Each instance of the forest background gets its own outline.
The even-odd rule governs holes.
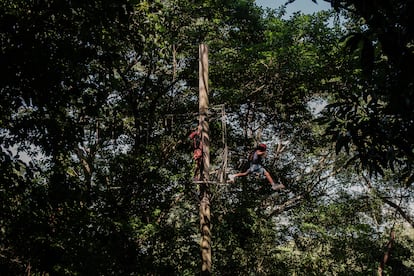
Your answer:
[[[267,168],[274,177],[287,185],[286,192],[273,193],[265,181],[253,178],[240,179],[234,184],[212,185],[212,270],[215,275],[414,275],[413,186],[413,28],[413,1],[330,0],[332,10],[309,14],[296,13],[286,19],[286,6],[267,11],[248,0],[229,1],[49,0],[2,0],[0,4],[0,146],[0,275],[195,275],[201,270],[197,183],[193,183],[192,144],[187,137],[198,121],[198,44],[205,43],[209,48],[210,126],[211,178],[216,180],[223,170],[224,156],[228,153],[227,173],[239,171],[251,148],[261,141],[268,145]]]

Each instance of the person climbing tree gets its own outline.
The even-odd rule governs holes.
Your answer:
[[[201,127],[199,124],[197,127],[189,136],[190,139],[193,140],[193,157],[195,161],[194,181],[195,180],[199,180],[201,171],[200,172],[203,153],[202,148],[203,150],[201,131]]]
[[[263,167],[262,162],[266,155],[267,148],[266,144],[260,143],[249,156],[249,167],[247,171],[238,173],[231,175],[229,175],[230,183],[234,183],[236,177],[246,176],[253,173],[258,175],[263,178],[267,179],[271,185],[273,190],[280,190],[285,188],[285,185],[281,183],[280,184],[276,184],[268,171]]]

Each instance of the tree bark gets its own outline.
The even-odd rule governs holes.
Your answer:
[[[204,44],[200,44],[199,49],[199,105],[200,123],[202,130],[203,157],[200,170],[202,184],[200,184],[200,206],[199,210],[201,239],[200,244],[202,264],[201,271],[201,275],[211,275],[212,260],[211,255],[211,222],[210,203],[209,174],[210,159],[209,148],[210,141],[209,135],[208,112],[208,107],[209,103],[208,96],[208,47]]]
[[[381,276],[383,275],[383,271],[386,264],[390,257],[394,242],[395,238],[395,234],[394,230],[391,230],[389,242],[387,243],[386,250],[378,268],[378,275]]]

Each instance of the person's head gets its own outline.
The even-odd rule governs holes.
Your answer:
[[[262,151],[266,151],[267,147],[266,144],[262,143],[258,145],[257,149]]]

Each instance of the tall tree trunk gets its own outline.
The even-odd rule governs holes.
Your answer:
[[[202,130],[203,157],[200,171],[202,183],[200,185],[200,210],[199,208],[200,221],[201,241],[200,241],[202,264],[201,271],[201,275],[211,275],[212,258],[211,257],[211,222],[210,203],[209,174],[210,156],[209,151],[210,137],[209,139],[208,109],[209,100],[208,99],[208,47],[204,44],[200,44],[199,49],[199,105],[200,123]]]
[[[395,234],[394,230],[391,230],[389,242],[387,243],[386,250],[380,263],[378,269],[378,275],[381,276],[383,275],[383,273],[385,266],[387,263],[390,257],[394,242],[395,238]]]

